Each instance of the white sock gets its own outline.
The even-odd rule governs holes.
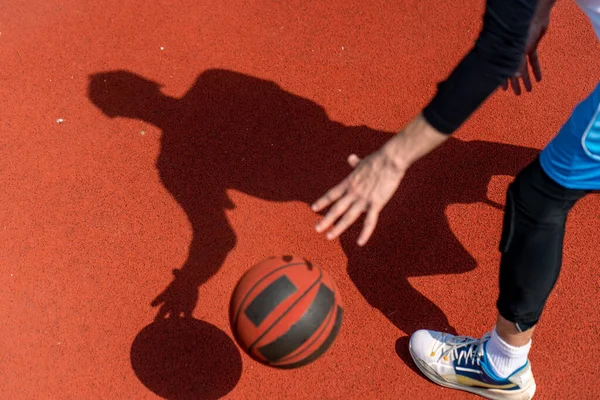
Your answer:
[[[526,363],[531,345],[532,341],[530,340],[526,345],[519,347],[512,346],[505,342],[497,333],[495,327],[487,344],[486,353],[492,370],[501,378],[506,378]]]

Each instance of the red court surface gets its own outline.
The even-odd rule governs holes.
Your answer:
[[[371,243],[360,249],[355,243],[361,224],[331,243],[313,230],[318,217],[308,206],[350,171],[345,158],[352,152],[367,156],[410,120],[432,96],[436,86],[472,45],[480,27],[484,1],[261,1],[19,0],[0,3],[0,124],[1,130],[0,263],[0,398],[5,399],[433,399],[465,399],[477,397],[433,385],[417,371],[407,352],[408,336],[418,328],[442,329],[478,337],[494,325],[499,256],[498,249],[505,189],[518,170],[529,162],[561,126],[575,105],[591,91],[600,77],[599,45],[585,16],[572,1],[561,1],[554,9],[551,28],[540,48],[544,80],[522,96],[498,90],[448,143],[415,165],[385,210]],[[345,313],[341,332],[331,349],[314,364],[292,371],[274,370],[254,362],[236,347],[228,322],[228,301],[235,284],[246,268],[269,256],[287,254],[302,256],[330,271],[341,292]],[[538,329],[530,355],[541,399],[600,399],[600,377],[597,360],[599,326],[600,202],[595,194],[577,204],[568,223],[563,270]],[[192,311],[193,319],[168,328],[152,323],[162,307]],[[173,281],[173,269],[181,269],[187,279]],[[158,306],[150,304],[162,293]]]

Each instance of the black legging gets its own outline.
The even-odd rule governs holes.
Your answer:
[[[543,170],[537,158],[521,171],[508,189],[500,249],[502,253],[500,269],[500,290],[497,307],[501,316],[514,323],[519,331],[525,331],[537,324],[547,300],[558,278],[562,262],[563,242],[567,217],[571,209],[577,201],[586,195],[590,191],[567,189],[556,183]]]

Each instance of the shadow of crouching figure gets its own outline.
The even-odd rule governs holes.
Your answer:
[[[345,159],[351,150],[373,151],[391,134],[362,127],[347,127],[328,118],[323,108],[308,100],[284,91],[275,83],[225,70],[208,70],[200,75],[191,89],[181,98],[172,98],[161,93],[159,85],[127,71],[116,71],[96,74],[90,78],[89,97],[107,116],[140,119],[155,125],[162,131],[160,152],[156,164],[162,183],[183,208],[192,226],[193,237],[186,263],[175,274],[173,281],[153,303],[161,306],[158,316],[191,314],[197,302],[198,288],[217,272],[236,242],[236,237],[226,217],[225,210],[234,206],[226,194],[226,189],[235,189],[259,198],[275,201],[296,201],[311,202],[348,171]]]
[[[161,148],[157,166],[163,184],[184,209],[193,227],[193,237],[187,260],[171,283],[153,304],[161,306],[158,319],[169,313],[191,315],[198,299],[198,288],[216,273],[235,244],[236,237],[225,215],[225,209],[232,207],[225,190],[232,189],[269,201],[300,201],[310,204],[350,172],[346,159],[352,152],[364,157],[378,148],[394,134],[375,130],[362,126],[347,126],[329,119],[323,108],[309,100],[285,91],[275,83],[239,73],[220,69],[204,71],[183,98],[172,98],[161,93],[159,85],[127,71],[116,71],[96,74],[90,78],[89,97],[106,115],[142,119],[162,129]],[[348,274],[366,300],[390,319],[399,329],[408,334],[421,327],[454,332],[442,310],[410,285],[408,277],[467,272],[476,266],[476,262],[452,233],[444,212],[450,204],[483,202],[502,208],[486,199],[487,185],[493,175],[513,175],[536,156],[538,150],[481,141],[466,142],[452,137],[445,144],[415,164],[408,172],[396,195],[384,210],[374,236],[364,249],[355,245],[359,224],[355,224],[340,240],[348,259]]]

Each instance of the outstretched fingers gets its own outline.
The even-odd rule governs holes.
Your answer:
[[[316,225],[316,230],[320,233],[330,228],[337,219],[344,214],[345,214],[355,200],[353,195],[347,194],[338,201],[334,205],[320,222]]]
[[[332,204],[340,199],[345,193],[347,189],[348,185],[348,179],[346,179],[328,191],[311,206],[312,210],[316,212],[319,212],[328,207]],[[351,154],[347,160],[348,164],[353,168],[354,168],[360,163],[361,159],[355,154]]]
[[[359,218],[361,214],[365,211],[366,207],[366,202],[359,200],[354,200],[352,206],[347,210],[343,216],[330,232],[327,234],[327,238],[331,240],[336,238],[340,235]]]
[[[328,207],[334,202],[341,198],[341,196],[345,193],[347,186],[347,180],[345,180],[340,183],[334,187],[329,190],[311,206],[312,210],[316,212],[319,212]]]
[[[380,210],[372,205],[368,210],[364,223],[363,228],[357,242],[359,246],[364,246],[368,241],[371,237],[376,227],[378,221]]]

